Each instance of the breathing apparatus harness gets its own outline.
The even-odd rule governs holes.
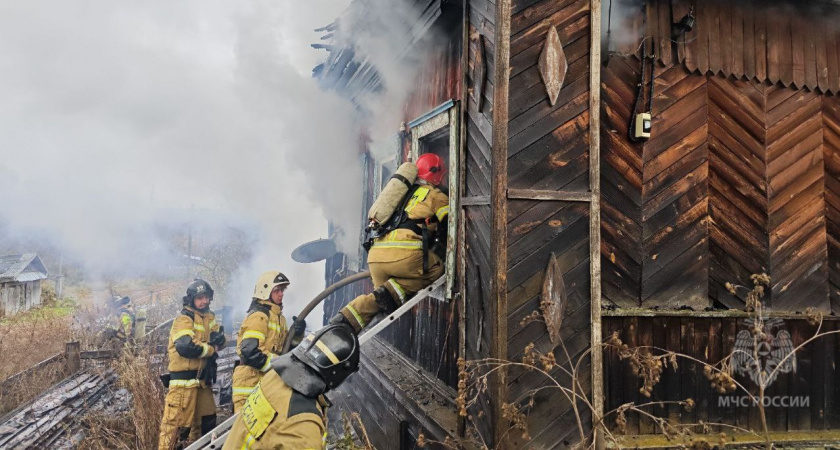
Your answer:
[[[395,173],[392,177],[401,181],[408,186],[408,190],[402,199],[398,207],[392,215],[386,222],[381,224],[371,221],[365,229],[365,234],[363,242],[363,246],[366,251],[370,251],[376,239],[380,238],[397,229],[407,229],[421,236],[422,240],[423,262],[423,274],[428,270],[428,254],[429,250],[432,246],[432,237],[427,226],[430,223],[437,222],[437,217],[434,215],[428,219],[409,219],[406,207],[409,202],[421,185],[417,184],[412,184],[404,177]]]

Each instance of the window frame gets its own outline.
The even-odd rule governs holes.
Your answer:
[[[449,100],[407,124],[411,138],[410,159],[415,162],[420,155],[420,146],[422,139],[448,127],[449,135],[449,194],[448,192],[450,210],[448,218],[448,230],[445,269],[446,268],[445,298],[450,301],[453,297],[456,277],[457,257],[457,243],[460,215],[460,117],[459,104],[453,100]]]

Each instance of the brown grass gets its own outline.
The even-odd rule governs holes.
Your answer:
[[[131,393],[132,399],[128,412],[117,415],[92,414],[83,419],[88,430],[87,436],[80,444],[80,448],[96,450],[124,449],[131,450],[157,449],[159,428],[164,406],[164,389],[158,378],[149,370],[150,362],[148,353],[144,351],[136,355],[125,353],[114,364],[119,375],[120,385]]]

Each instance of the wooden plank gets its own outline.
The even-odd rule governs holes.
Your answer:
[[[811,384],[813,367],[812,363],[815,346],[813,343],[796,352],[796,369],[789,375],[790,383],[789,395],[794,398],[799,397],[808,397],[811,390]],[[810,408],[789,407],[787,429],[791,431],[798,430],[812,430]],[[817,329],[799,321],[788,323],[793,345],[797,346],[813,335],[813,331]]]
[[[836,373],[837,355],[840,348],[840,338],[837,333],[824,337],[829,348],[825,353],[826,381],[825,385],[826,397],[826,428],[834,430],[840,428],[840,384],[837,380]],[[837,323],[830,323],[826,330],[836,330],[840,328]]]
[[[474,196],[472,197],[461,197],[460,202],[461,206],[482,206],[490,204],[490,196]]]
[[[511,266],[509,271],[506,275],[506,281],[512,286],[517,286],[528,278],[530,274],[534,272],[535,267],[542,267],[551,253],[555,253],[559,254],[577,247],[582,242],[586,241],[588,237],[588,228],[586,220],[576,220],[565,229],[563,233],[558,234],[550,241],[540,246],[514,266]]]
[[[683,384],[682,372],[684,365],[684,358],[678,361],[679,369],[669,368],[663,375],[663,382],[665,383],[666,399],[673,402],[685,400],[685,396],[681,393]],[[665,323],[666,328],[665,331],[666,350],[680,353],[684,353],[681,341],[681,320],[678,318],[666,318]],[[666,408],[668,421],[671,425],[676,425],[680,423],[681,414],[683,410],[681,406],[673,403],[669,403]]]
[[[509,100],[510,116],[513,120],[531,109],[539,106],[551,109],[545,86],[538,74],[538,66],[534,66],[511,78],[511,87],[514,92]],[[580,50],[589,48],[590,43],[588,38],[578,40],[568,48],[567,57],[577,59],[568,59],[569,65],[564,82],[566,86],[582,78],[586,78],[589,68],[588,53]]]
[[[671,12],[671,5],[664,2],[657,2],[657,13],[658,11],[657,22],[658,27],[657,48],[656,50],[658,58],[665,67],[670,67],[673,63],[673,57],[671,41],[671,25],[672,21]]]
[[[496,41],[496,61],[494,77],[493,137],[492,159],[492,241],[491,254],[495,256],[491,268],[491,286],[490,303],[492,307],[493,320],[491,333],[494,339],[490,353],[492,358],[504,359],[507,355],[508,331],[505,322],[507,307],[507,239],[506,235],[507,211],[506,189],[507,185],[507,167],[509,140],[508,130],[509,112],[509,96],[510,39],[506,38],[511,35],[511,0],[497,0],[496,17],[496,34],[502,37]],[[493,427],[493,442],[502,444],[506,430],[502,407],[507,395],[506,371],[502,370],[491,381],[489,396],[494,399],[493,404],[495,423]]]
[[[516,235],[517,241],[509,246],[508,250],[509,256],[509,263],[513,268],[520,262],[531,255],[543,245],[562,235],[579,221],[585,219],[586,205],[581,203],[565,204],[554,203],[557,213],[541,224],[525,233]],[[521,218],[529,223],[537,221],[542,217],[535,217],[531,215]],[[544,267],[545,261],[541,265],[537,262],[538,267]]]
[[[694,381],[695,387],[695,401],[694,416],[696,421],[708,422],[712,404],[716,399],[713,395],[710,384],[705,378],[703,372],[704,366],[700,364],[696,364],[698,371],[695,375]],[[694,323],[694,341],[692,344],[692,355],[700,361],[709,362],[710,358],[709,349],[717,343],[710,333],[713,331],[719,332],[719,328],[715,329],[712,323],[715,319],[704,319],[693,319]]]
[[[742,79],[744,76],[744,50],[745,46],[744,41],[744,18],[743,20],[744,11],[743,6],[733,2],[730,6],[732,43],[731,60],[731,69],[736,79]]]
[[[801,89],[805,86],[805,72],[806,48],[805,37],[807,32],[801,16],[797,15],[792,17],[789,22],[791,33],[791,37],[792,77],[793,84],[796,88]]]
[[[631,348],[635,348],[639,345],[638,334],[638,325],[639,319],[635,317],[628,317],[623,319],[623,326],[625,331],[622,338],[627,345]],[[639,394],[639,390],[642,385],[642,380],[636,376],[624,376],[623,389],[627,392],[628,400],[637,404],[641,402],[644,397]],[[639,414],[630,412],[626,414],[627,422],[626,428],[628,435],[632,435],[639,434]]]
[[[778,14],[779,24],[778,34],[779,58],[779,75],[780,79],[785,86],[790,86],[793,82],[793,63],[794,59],[793,52],[793,40],[791,32],[791,22],[792,14]]]
[[[559,1],[545,1],[534,4],[523,11],[515,14],[510,19],[511,25],[510,32],[510,36],[514,37],[523,31],[537,24],[545,18],[550,16],[566,7],[570,4],[575,2],[575,0],[563,0]],[[497,32],[501,35],[501,31]]]
[[[557,128],[557,124],[561,124],[581,114],[584,110],[588,109],[588,94],[585,90],[572,99],[562,99],[565,93],[561,93],[561,99],[558,104],[562,101],[566,101],[561,107],[550,114],[537,121],[532,123],[525,128],[518,134],[510,138],[509,147],[513,153],[518,152],[539,140]],[[528,114],[524,114],[521,118]]]
[[[814,25],[799,15],[797,18],[795,35],[801,33],[803,44],[803,50],[802,61],[804,73],[803,85],[814,91],[818,86],[816,58],[816,45],[817,35]]]
[[[756,8],[745,11],[741,5],[738,9],[742,17],[743,44],[743,69],[747,79],[752,81],[756,76],[756,58],[755,54],[756,50],[756,36],[754,30],[755,14]]]
[[[766,15],[767,31],[767,80],[774,84],[780,81],[781,75],[781,69],[780,65],[781,61],[781,48],[783,44],[782,27],[782,19],[776,11],[767,11]]]
[[[652,346],[659,349],[667,349],[668,318],[655,316],[655,317],[640,320],[651,322]],[[671,400],[669,396],[669,383],[673,383],[675,373],[670,367],[663,370],[660,383],[654,388],[654,401],[667,401]],[[651,411],[656,417],[664,418],[668,418],[668,409],[667,404],[655,404]],[[657,429],[653,432],[659,434],[661,431]],[[653,352],[659,353],[658,349]]]
[[[589,0],[571,0],[573,1],[550,2],[544,2],[543,5],[558,4],[563,7],[554,13],[543,17],[541,21],[525,29],[520,33],[511,37],[511,56],[513,57],[535,46],[541,51],[548,31],[552,26],[556,27],[562,44],[565,48],[574,41],[587,34],[589,9]],[[570,52],[566,51],[567,56],[573,56]],[[588,46],[583,52],[588,54]]]
[[[699,70],[702,75],[708,74],[709,70],[710,42],[709,42],[713,21],[712,12],[710,8],[711,2],[694,2],[697,9],[697,38],[689,47],[694,55],[697,62],[696,70]]]
[[[804,413],[810,413],[810,430],[823,430],[827,429],[827,412],[826,408],[827,402],[827,371],[832,369],[827,368],[825,354],[829,351],[833,351],[828,343],[829,339],[826,337],[814,341],[810,346],[813,347],[811,362],[811,368],[810,379],[804,378],[807,383],[806,391],[810,398],[810,410]],[[826,323],[823,327],[826,331],[830,324]],[[812,327],[804,328],[810,331]]]
[[[813,24],[819,31],[815,40],[816,64],[818,87],[822,93],[827,93],[829,90],[829,79],[827,45],[828,40],[826,33],[830,32],[822,22],[815,24]]]
[[[701,379],[702,375],[702,370],[697,363],[689,360],[683,360],[680,364],[681,375],[680,379],[681,387],[681,395],[680,399],[684,401],[690,398],[697,402],[697,380]],[[694,319],[684,318],[679,321],[681,343],[679,347],[683,353],[696,358],[696,348],[698,345],[698,341],[695,337]],[[680,412],[679,418],[682,423],[697,423],[697,407],[688,412],[683,408]]]
[[[755,19],[754,24],[755,46],[755,77],[760,83],[767,79],[767,41],[768,37],[767,22],[767,10],[763,8],[752,8]]]
[[[560,191],[553,191],[526,189],[508,189],[507,194],[509,199],[539,200],[548,201],[561,201],[584,202],[590,202],[592,199],[592,194],[588,192]]]
[[[721,353],[721,349],[723,344],[723,337],[722,333],[723,327],[723,323],[722,319],[711,318],[704,321],[708,329],[708,340],[705,345],[704,354],[706,363],[713,366],[719,362],[723,357]],[[708,387],[708,408],[706,417],[706,421],[710,423],[723,423],[723,410],[727,408],[720,408],[718,400],[720,395],[712,389],[709,381],[704,378],[698,381]],[[727,431],[722,429],[719,431]]]
[[[721,334],[719,360],[729,356],[733,353],[736,338],[737,328],[736,319],[732,318],[723,318],[721,321],[720,336]],[[737,416],[738,416],[737,410],[746,409],[744,408],[719,408],[719,413],[722,423],[732,424],[738,426]],[[730,394],[723,395],[734,395],[741,396],[745,394],[737,390]],[[716,367],[720,369],[721,365]]]
[[[649,318],[642,318],[638,320],[638,344],[643,347],[651,347],[654,345],[653,340],[653,321]],[[639,433],[644,435],[647,434],[654,434],[657,430],[652,419],[645,416],[640,416],[639,425]],[[659,397],[659,392],[662,388],[656,385],[649,400],[642,397],[643,401],[656,401]],[[644,411],[652,412],[654,408],[648,407]],[[650,353],[656,354],[655,350]]]
[[[732,2],[715,2],[718,13],[718,32],[714,39],[720,43],[720,71],[726,78],[733,74],[734,46],[734,42],[731,23],[732,15]]]
[[[690,51],[691,47],[686,42],[690,39],[694,40],[698,37],[695,23],[695,29],[688,33],[684,34],[682,38],[677,40],[675,44],[677,51],[675,63],[681,63],[685,64],[689,71],[693,71],[697,68],[696,61],[696,57],[692,51]],[[675,22],[678,21],[687,14],[692,6],[688,0],[673,0],[671,6],[671,17]]]
[[[572,107],[572,110],[576,111],[573,115],[559,118],[554,121],[546,120],[547,116],[562,114],[569,109],[569,104],[574,98],[575,101],[588,91],[588,77],[582,75],[569,83],[561,91],[556,104],[552,106],[547,102],[542,102],[533,107],[516,117],[512,117],[509,123],[511,140],[517,140],[520,134],[537,124],[541,124],[543,126],[533,128],[536,140],[544,136],[571,118],[583,112],[583,110]]]
[[[828,88],[831,93],[838,93],[840,90],[840,62],[838,62],[837,44],[836,39],[830,38],[835,35],[832,33],[827,35],[825,41],[825,46],[827,58],[827,68]]]
[[[710,15],[708,24],[709,30],[709,71],[716,75],[723,70],[723,52],[721,40],[727,38],[721,32],[721,23],[722,17],[721,4],[716,2],[703,2],[707,4],[707,10]]]

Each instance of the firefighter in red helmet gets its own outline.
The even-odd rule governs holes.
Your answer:
[[[353,300],[331,319],[329,323],[345,323],[351,325],[357,333],[370,323],[371,319],[381,312],[388,314],[396,309],[417,292],[431,284],[444,273],[443,256],[432,250],[434,240],[438,242],[437,248],[445,248],[449,207],[448,195],[439,188],[447,171],[443,160],[435,154],[424,154],[416,160],[417,180],[406,195],[403,210],[396,212],[402,215],[398,227],[383,236],[375,239],[368,253],[368,262],[375,290],[371,294],[361,295]]]

